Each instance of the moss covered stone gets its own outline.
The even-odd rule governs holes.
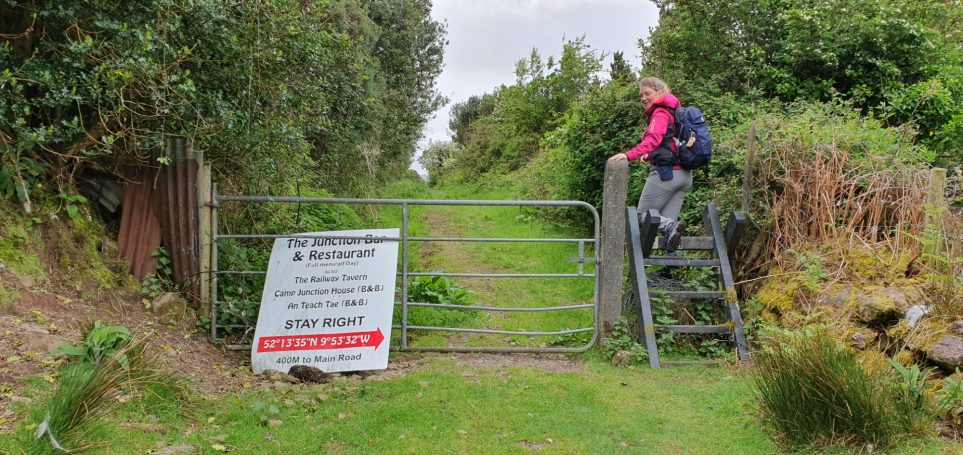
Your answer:
[[[854,297],[850,305],[858,320],[868,325],[877,326],[883,326],[892,324],[902,318],[908,308],[920,302],[920,295],[914,288],[882,287],[871,286],[865,287],[854,293]]]
[[[774,312],[778,314],[786,314],[795,310],[796,306],[795,296],[800,292],[800,284],[798,281],[791,279],[770,278],[756,296],[757,301],[766,309]]]
[[[83,289],[88,287],[92,284],[101,290],[108,290],[114,288],[123,281],[107,267],[101,254],[97,247],[98,240],[104,237],[103,227],[98,223],[82,220],[73,222],[73,229],[59,229],[51,233],[55,236],[56,252],[59,267],[63,270],[69,270],[71,281],[77,289]]]
[[[0,201],[0,262],[18,276],[44,277],[46,271],[39,255],[43,248],[43,240],[37,227],[41,222],[41,217],[29,217],[7,201]]]
[[[915,357],[912,351],[908,350],[900,350],[892,357],[895,361],[904,366],[908,367],[916,363]]]
[[[882,283],[892,283],[904,279],[914,258],[907,250],[896,253],[884,248],[865,248],[854,248],[846,252],[844,256],[844,269],[853,281],[864,281]]]
[[[877,338],[878,334],[876,331],[867,327],[859,326],[851,326],[849,330],[845,332],[846,337],[845,339],[848,344],[852,347],[859,350],[864,350],[873,345]]]
[[[825,306],[840,309],[845,308],[851,301],[854,295],[852,288],[843,286],[835,286],[821,292],[817,297],[816,300],[817,305]]]
[[[890,344],[898,346],[904,346],[909,349],[918,353],[924,354],[942,337],[947,334],[947,326],[945,322],[934,318],[924,318],[914,327],[910,328],[906,320],[901,320],[896,324],[886,330],[887,337],[890,339]]]
[[[952,372],[963,368],[963,338],[952,335],[944,335],[928,348],[926,352],[928,359],[932,361],[947,371]]]

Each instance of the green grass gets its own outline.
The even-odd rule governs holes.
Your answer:
[[[225,446],[233,453],[258,454],[315,453],[348,454],[410,453],[423,454],[475,453],[496,454],[525,453],[528,447],[541,447],[540,453],[563,454],[606,453],[737,454],[771,454],[777,451],[751,414],[750,381],[745,373],[718,368],[685,367],[658,370],[617,368],[590,358],[576,371],[554,373],[531,367],[489,368],[461,364],[444,355],[425,355],[425,364],[404,376],[382,381],[340,378],[330,384],[196,400],[188,413],[167,407],[129,405],[110,420],[115,424],[102,426],[101,436],[113,444],[90,454],[146,454],[162,445],[193,444],[203,453],[216,453],[214,446]],[[939,454],[955,445],[935,440],[916,440],[887,452],[893,454]],[[4,439],[0,449],[19,454],[16,441]],[[157,420],[146,426],[148,413]],[[841,450],[823,453],[859,453]]]
[[[7,289],[4,285],[4,283],[0,282],[0,311],[4,310],[10,305],[16,302],[20,297],[20,293],[15,289]]]

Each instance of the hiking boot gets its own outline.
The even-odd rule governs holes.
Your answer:
[[[675,267],[663,266],[660,270],[651,275],[663,280],[668,280],[673,279],[673,273],[672,269]]]
[[[679,220],[681,221],[672,222],[667,226],[666,233],[666,253],[671,254],[678,250],[681,245],[683,236],[684,236],[687,225],[685,221]]]

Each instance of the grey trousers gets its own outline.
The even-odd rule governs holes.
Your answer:
[[[684,170],[673,170],[673,179],[663,182],[659,177],[658,172],[653,169],[648,176],[638,202],[637,211],[641,222],[650,208],[658,210],[662,219],[660,228],[665,228],[668,223],[678,219],[685,197],[692,185],[692,175],[690,171]]]

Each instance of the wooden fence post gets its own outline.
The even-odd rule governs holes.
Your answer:
[[[748,213],[750,212],[751,193],[751,169],[755,148],[756,131],[755,126],[755,121],[751,122],[749,127],[747,149],[744,171],[744,177],[743,182],[741,207],[743,212]]]
[[[943,168],[931,168],[925,210],[925,232],[930,232],[935,233],[930,243],[924,244],[924,253],[931,255],[940,254],[943,229],[943,214],[946,209],[946,203],[944,199],[944,193],[946,185],[947,174],[947,170]]]
[[[599,322],[601,343],[611,333],[615,322],[621,316],[622,304],[622,288],[624,265],[625,227],[625,204],[627,195],[628,161],[606,161],[604,177],[599,254],[601,262],[596,269],[599,274]]]
[[[199,261],[199,279],[200,301],[199,316],[209,317],[211,312],[211,291],[210,287],[211,259],[211,209],[210,205],[212,196],[211,187],[211,165],[203,163],[200,157],[197,178],[198,208],[199,229],[198,230],[200,251],[198,255]]]

